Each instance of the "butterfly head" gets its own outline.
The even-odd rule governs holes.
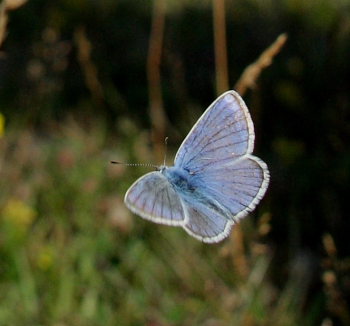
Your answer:
[[[164,174],[165,170],[169,168],[165,165],[160,165],[162,166],[157,166],[156,169],[156,171],[158,171]]]

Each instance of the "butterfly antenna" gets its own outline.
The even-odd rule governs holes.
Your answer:
[[[125,163],[117,161],[110,161],[111,164],[119,164],[127,166],[140,166],[151,167],[157,169],[158,169],[158,166],[154,165],[155,164],[145,163]]]
[[[165,148],[164,159],[163,166],[166,166],[167,149],[168,141],[168,137],[165,137],[165,141],[164,139],[165,144]]]

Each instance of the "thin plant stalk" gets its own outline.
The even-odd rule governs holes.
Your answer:
[[[165,4],[164,0],[154,0],[151,31],[149,45],[147,64],[147,73],[149,92],[149,102],[150,116],[152,127],[152,141],[154,148],[154,157],[159,163],[164,153],[164,144],[166,123],[166,119],[164,111],[163,101],[161,89],[161,74],[160,69],[162,53],[164,33],[165,13]]]
[[[214,37],[215,54],[216,72],[216,91],[218,95],[229,89],[228,67],[227,50],[226,29],[225,8],[225,0],[213,0],[213,15]]]

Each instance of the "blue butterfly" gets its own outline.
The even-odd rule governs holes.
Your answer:
[[[174,166],[161,166],[158,171],[151,172],[138,179],[128,190],[124,200],[127,207],[133,212],[141,217],[156,223],[183,227],[190,235],[204,242],[209,243],[219,242],[229,235],[232,225],[253,210],[264,195],[267,189],[269,181],[269,172],[266,164],[260,159],[252,155],[255,137],[253,124],[248,109],[239,94],[234,91],[228,91],[217,98],[201,116],[181,145],[175,157]]]

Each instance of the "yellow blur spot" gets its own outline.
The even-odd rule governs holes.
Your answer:
[[[3,209],[3,217],[5,221],[10,223],[14,226],[25,230],[31,225],[37,215],[35,210],[23,201],[16,199],[9,199],[5,205]]]
[[[5,132],[5,118],[3,114],[1,112],[0,114],[0,137],[4,137],[3,136]]]
[[[45,247],[47,248],[43,248],[41,252],[39,254],[37,260],[37,264],[39,268],[40,269],[45,271],[51,268],[52,267],[54,260],[54,253],[52,249],[53,248]]]

